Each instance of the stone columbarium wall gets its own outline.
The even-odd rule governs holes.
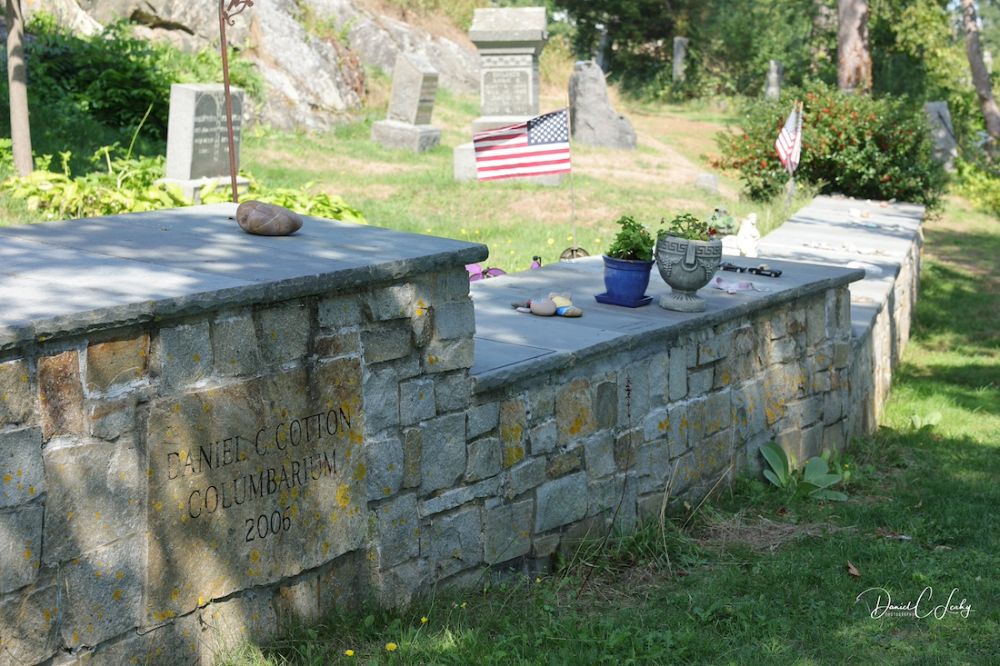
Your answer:
[[[858,427],[850,402],[856,386],[849,287],[861,271],[812,267],[791,288],[724,303],[700,315],[669,314],[652,305],[620,334],[517,363],[500,358],[525,341],[496,342],[504,325],[553,323],[490,305],[509,298],[503,280],[470,294],[464,264],[485,258],[484,246],[311,219],[294,238],[244,236],[224,205],[1,230],[12,275],[0,288],[8,307],[0,324],[0,664],[71,663],[209,663],[213,655],[244,640],[267,640],[288,618],[310,620],[369,595],[396,605],[437,584],[471,585],[490,567],[520,570],[546,567],[549,555],[587,533],[604,530],[622,495],[621,526],[659,512],[668,484],[671,496],[702,495],[725,471],[758,464],[756,449],[774,436],[802,458],[843,444]],[[617,310],[584,306],[597,328]],[[583,262],[568,269],[585,276],[596,264]]]

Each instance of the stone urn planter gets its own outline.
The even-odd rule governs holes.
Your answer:
[[[663,279],[673,291],[660,297],[660,306],[666,309],[684,312],[703,312],[707,304],[695,293],[709,282],[719,268],[722,255],[722,240],[716,239],[704,241],[687,239],[669,235],[661,235],[658,239],[655,251],[655,259],[657,267]]]

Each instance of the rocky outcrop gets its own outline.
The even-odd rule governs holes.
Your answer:
[[[256,64],[266,83],[265,99],[256,101],[255,119],[277,128],[325,129],[342,120],[361,105],[365,87],[363,65],[375,66],[390,72],[398,54],[404,51],[422,54],[439,69],[441,86],[459,90],[474,90],[478,84],[478,58],[470,45],[426,33],[405,23],[361,8],[354,0],[258,0],[227,27],[228,43]],[[165,41],[185,50],[218,47],[218,3],[209,0],[25,0],[27,13],[41,10],[54,14],[62,24],[82,34],[92,34],[111,21],[125,19],[135,24],[135,35],[152,40]]]
[[[591,61],[581,61],[576,63],[569,84],[569,93],[572,135],[575,141],[588,145],[630,150],[636,148],[636,133],[629,120],[614,110],[610,103],[604,74],[598,65]]]

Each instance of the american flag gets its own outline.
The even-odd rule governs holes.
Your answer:
[[[802,110],[796,102],[783,127],[775,143],[775,147],[780,161],[790,175],[795,171],[799,163],[802,145]]]
[[[569,136],[568,108],[548,113],[514,125],[476,133],[473,138],[478,181],[485,181],[509,178],[564,174],[571,171]]]

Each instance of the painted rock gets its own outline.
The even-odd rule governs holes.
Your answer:
[[[251,234],[271,236],[279,236],[292,234],[302,227],[303,222],[301,216],[286,208],[253,200],[242,202],[238,207],[236,213],[236,218],[239,225],[244,231]]]

